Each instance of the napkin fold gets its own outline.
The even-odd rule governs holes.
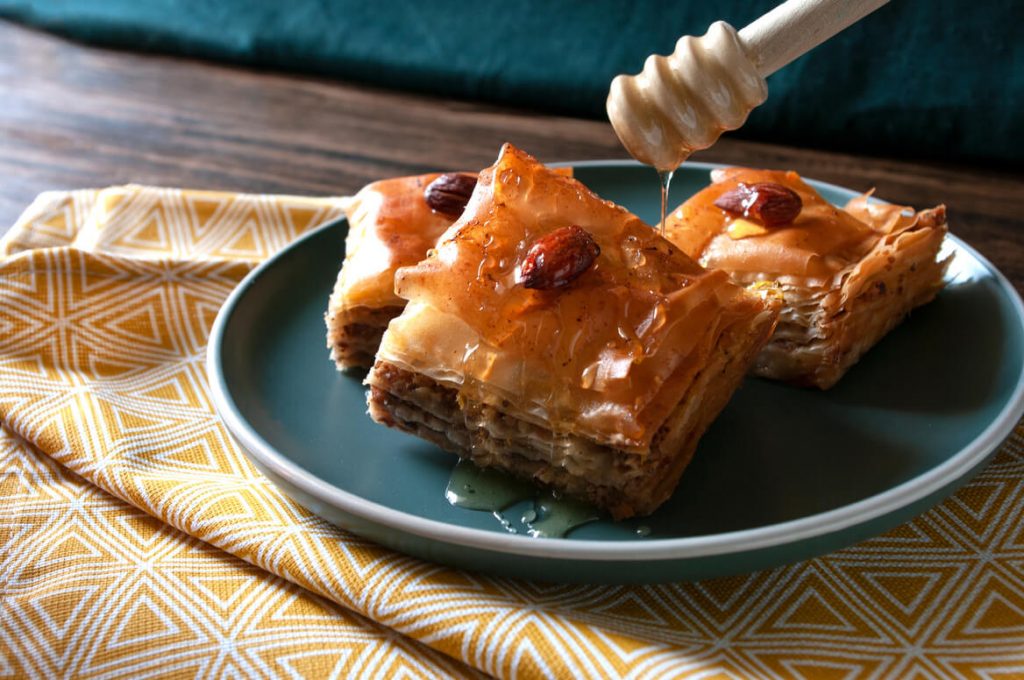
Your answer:
[[[336,529],[293,503],[260,475],[232,442],[211,405],[205,369],[206,335],[221,303],[250,268],[308,230],[342,214],[345,199],[253,195],[128,186],[40,195],[0,244],[0,673],[31,676],[134,674],[172,670],[262,677],[382,675],[535,677],[800,676],[805,677],[1024,674],[1024,428],[1018,427],[985,471],[946,503],[887,534],[816,560],[765,571],[709,581],[640,587],[539,584],[462,572],[395,553]]]

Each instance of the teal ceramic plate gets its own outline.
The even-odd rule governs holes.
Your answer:
[[[373,424],[366,414],[364,390],[358,377],[336,373],[325,346],[324,310],[342,258],[346,223],[340,220],[306,235],[251,273],[225,303],[214,326],[209,347],[209,373],[219,415],[253,462],[291,498],[337,525],[400,551],[463,568],[541,580],[605,582],[650,582],[700,578],[750,570],[819,555],[879,533],[926,510],[971,477],[1010,432],[1024,410],[1024,308],[1007,280],[975,251],[953,237],[946,244],[954,254],[947,288],[875,347],[833,390],[823,393],[749,378],[707,433],[673,497],[651,517],[619,523],[597,520],[558,540],[508,533],[492,515],[449,506],[444,493],[455,458],[420,440]],[[576,163],[578,178],[604,197],[625,205],[649,222],[656,222],[659,200],[657,177],[650,169],[627,162]],[[673,205],[707,184],[710,166],[690,163],[678,172],[673,184]],[[844,203],[854,192],[814,182],[827,199]]]

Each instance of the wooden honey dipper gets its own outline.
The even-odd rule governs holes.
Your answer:
[[[888,2],[884,0],[787,0],[739,31],[723,21],[713,23],[703,37],[685,36],[678,41],[674,52],[669,56],[652,55],[646,60],[643,70],[635,76],[619,75],[612,82],[607,101],[609,119],[623,144],[634,158],[663,172],[674,171],[692,152],[710,147],[724,131],[741,127],[751,110],[767,98],[766,77]]]

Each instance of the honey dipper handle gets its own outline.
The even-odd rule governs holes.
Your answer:
[[[754,64],[761,77],[766,77],[888,2],[890,0],[787,0],[739,31],[739,37],[748,56]]]

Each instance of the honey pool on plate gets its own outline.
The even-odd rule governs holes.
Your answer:
[[[591,505],[567,498],[560,498],[552,492],[543,492],[531,484],[494,469],[482,469],[468,461],[460,460],[454,467],[444,494],[451,505],[470,511],[489,512],[505,530],[513,534],[523,533],[536,538],[564,538],[574,529],[602,518],[601,512]],[[643,524],[634,522],[638,536],[650,536],[650,528]]]

